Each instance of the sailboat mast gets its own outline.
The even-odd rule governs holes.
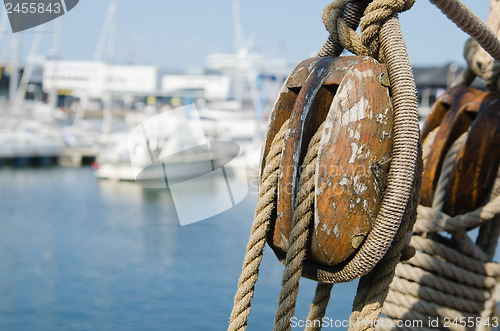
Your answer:
[[[237,54],[240,50],[242,46],[242,35],[240,17],[240,5],[239,0],[233,0],[233,40],[234,52]]]
[[[10,106],[14,104],[17,93],[18,86],[19,80],[20,53],[20,34],[12,34],[12,49],[11,64],[11,68],[9,84],[9,100]]]

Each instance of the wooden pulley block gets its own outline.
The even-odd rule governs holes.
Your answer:
[[[282,152],[278,180],[277,207],[275,219],[272,223],[268,242],[280,259],[285,255],[289,244],[288,239],[291,231],[294,201],[298,190],[300,172],[309,142],[324,121],[316,164],[315,183],[314,221],[311,227],[307,258],[313,262],[334,266],[347,261],[359,249],[370,230],[380,207],[389,165],[392,146],[392,135],[393,117],[388,78],[384,65],[369,57],[353,56],[349,57],[328,57],[308,59],[299,64],[285,82],[272,112],[264,146],[261,168],[262,173],[265,158],[269,152],[271,142],[285,121],[289,121]]]
[[[465,87],[458,86],[449,90],[437,100],[424,126],[422,136],[424,143],[429,137],[429,133],[435,130],[433,141],[424,168],[421,198],[421,203],[426,206],[431,206],[447,152],[457,138],[469,130],[467,138],[454,163],[446,189],[444,202],[443,211],[452,216],[474,210],[482,204],[492,185],[497,174],[500,156],[500,99],[491,93]]]

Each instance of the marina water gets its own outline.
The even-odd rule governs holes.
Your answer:
[[[226,330],[256,204],[256,187],[250,181],[250,193],[240,204],[225,212],[204,221],[181,227],[169,192],[165,190],[147,190],[132,182],[97,181],[91,168],[68,168],[50,167],[17,169],[5,167],[0,169],[0,211],[1,215],[0,250],[0,330]],[[277,303],[283,268],[270,249],[266,247],[250,316],[248,330],[271,330]],[[351,283],[334,286],[327,316],[335,320],[345,320],[349,316],[356,284]],[[296,313],[297,319],[305,319],[314,293],[315,283],[304,278],[301,283]],[[201,188],[192,194],[207,194],[211,188]],[[193,208],[204,208],[199,204]]]

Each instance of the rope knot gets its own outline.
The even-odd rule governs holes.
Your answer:
[[[352,0],[337,0],[326,6],[322,14],[322,19],[325,26],[330,35],[336,42],[340,42],[342,46],[351,52],[358,55],[367,55],[367,49],[363,44],[359,36],[354,29],[351,29],[344,18],[344,14],[346,10],[346,7]]]
[[[408,10],[413,6],[415,0],[375,0],[369,4],[360,22],[361,32],[361,38],[347,23],[345,18],[348,4],[356,2],[352,0],[337,0],[325,7],[322,15],[322,19],[327,31],[334,40],[341,43],[344,48],[357,55],[369,55],[377,59],[382,62],[383,58],[380,52],[379,32],[382,26],[385,21],[394,14]]]

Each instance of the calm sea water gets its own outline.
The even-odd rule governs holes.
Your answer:
[[[237,206],[221,214],[201,222],[181,227],[171,197],[167,191],[146,190],[133,183],[96,181],[90,168],[56,168],[0,169],[0,330],[226,330],[256,203],[254,190]],[[274,319],[283,268],[270,249],[266,248],[249,322],[249,330],[270,330]],[[339,320],[348,319],[356,284],[350,284],[335,286],[327,316]],[[315,288],[315,282],[302,280],[296,312],[298,318],[305,319]]]

